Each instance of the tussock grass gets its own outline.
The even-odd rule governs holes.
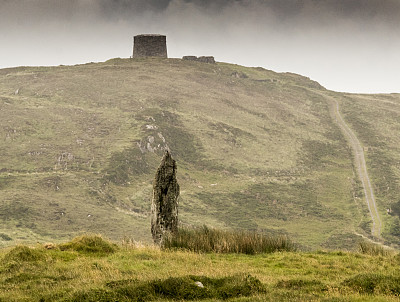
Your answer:
[[[365,254],[367,254],[373,256],[389,256],[393,254],[393,251],[381,245],[366,241],[360,241],[359,244],[359,249],[360,253]]]
[[[162,248],[175,249],[184,249],[196,252],[230,253],[257,254],[262,253],[270,253],[278,251],[296,251],[296,245],[286,236],[280,235],[274,236],[270,236],[258,233],[254,231],[227,231],[214,229],[203,226],[204,227],[191,229],[189,228],[180,228],[177,233],[169,234],[162,243]]]
[[[4,263],[17,262],[19,263],[24,262],[35,262],[43,260],[45,260],[45,256],[42,250],[39,250],[25,246],[21,245],[15,247],[7,253],[3,259]]]
[[[99,235],[83,235],[73,239],[73,240],[67,243],[59,245],[59,249],[62,251],[69,250],[80,252],[86,254],[110,254],[115,252],[118,250],[118,246],[114,244],[103,238]]]
[[[0,265],[0,272],[8,272],[13,275],[9,278],[4,281],[6,282],[17,282],[18,280],[23,281],[32,278],[29,270],[34,270],[46,261],[47,257],[43,250],[27,247],[28,246],[19,245],[10,250],[4,257],[1,261],[3,265],[2,268]],[[27,274],[22,268],[28,268],[28,272]]]

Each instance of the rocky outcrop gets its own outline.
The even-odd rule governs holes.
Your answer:
[[[231,75],[232,77],[239,78],[248,78],[248,77],[245,73],[236,71],[234,71]]]
[[[166,151],[155,176],[153,187],[153,192],[151,208],[152,215],[151,216],[151,231],[153,239],[156,244],[161,244],[165,234],[169,232],[176,232],[178,228],[178,200],[180,189],[176,179],[177,166],[176,161],[172,159],[170,152]]]

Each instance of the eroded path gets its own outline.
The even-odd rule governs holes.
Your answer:
[[[354,157],[354,162],[357,172],[358,176],[362,183],[365,199],[368,206],[369,212],[371,216],[372,222],[371,234],[379,239],[381,235],[382,224],[377,207],[373,190],[370,179],[368,173],[365,159],[363,147],[357,137],[354,133],[346,123],[340,113],[339,104],[336,99],[326,94],[318,92],[316,93],[325,98],[330,104],[330,110],[332,117],[339,126],[345,135],[348,140],[351,147],[353,151]]]

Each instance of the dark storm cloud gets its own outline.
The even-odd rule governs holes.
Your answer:
[[[277,16],[281,18],[288,18],[298,16],[310,18],[309,20],[328,17],[339,18],[359,18],[365,21],[372,21],[377,18],[387,22],[400,22],[400,1],[396,0],[213,0],[185,0],[185,2],[194,4],[200,7],[207,8],[219,8],[223,9],[228,8],[233,5],[238,4],[244,7],[256,7],[261,10],[269,10]]]
[[[123,13],[123,14],[147,11],[151,11],[160,12],[168,8],[169,4],[175,0],[99,0],[100,6],[102,7],[102,11],[111,15],[115,15],[116,12]],[[218,9],[226,7],[235,3],[243,3],[246,1],[240,0],[183,0],[180,2],[184,3],[193,4],[201,8],[207,8]]]
[[[400,24],[400,1],[396,0],[272,0],[67,0],[38,0],[34,1],[28,0],[0,0],[0,16],[7,19],[14,18],[20,23],[30,19],[42,19],[61,18],[66,19],[89,16],[95,16],[106,19],[129,19],[145,12],[163,13],[167,11],[170,6],[180,7],[186,5],[192,5],[198,9],[198,13],[219,14],[223,11],[229,10],[235,6],[245,10],[257,10],[261,13],[271,13],[276,17],[286,21],[294,18],[294,21],[302,20],[310,23],[322,21],[329,19],[350,19],[354,18],[368,22],[379,21],[390,24]]]
[[[128,16],[134,14],[141,13],[145,11],[151,11],[160,12],[166,9],[171,1],[172,0],[134,0],[136,1],[128,0],[99,0],[98,3],[101,8],[102,13],[103,13],[107,16],[111,17],[120,16],[118,17],[124,16]]]
[[[119,19],[128,20],[146,12],[162,14],[166,12],[173,13],[183,7],[191,6],[195,9],[197,9],[196,14],[205,14],[209,16],[214,16],[222,22],[229,22],[231,18],[236,16],[231,16],[226,12],[232,12],[234,8],[241,10],[245,14],[247,11],[252,12],[258,12],[259,19],[255,20],[247,20],[250,22],[263,22],[263,13],[265,17],[273,17],[282,22],[298,25],[298,24],[317,25],[330,23],[332,24],[346,20],[353,22],[363,22],[363,24],[394,26],[400,25],[400,0],[394,0],[278,0],[91,0],[92,5],[98,7],[102,18],[114,20]],[[74,0],[70,3],[79,2],[86,2],[83,0]]]

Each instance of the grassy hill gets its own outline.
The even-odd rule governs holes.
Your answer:
[[[383,236],[387,243],[397,243],[400,237],[400,181],[400,147],[398,134],[400,129],[400,95],[356,95],[331,92],[305,77],[289,73],[278,73],[260,68],[250,68],[224,63],[210,64],[172,59],[147,58],[143,59],[114,59],[103,63],[53,67],[24,67],[0,70],[0,247],[21,242],[63,241],[83,232],[101,233],[115,240],[126,237],[146,242],[150,240],[150,199],[154,174],[165,148],[169,148],[178,164],[178,180],[181,186],[180,219],[183,225],[205,225],[230,229],[254,229],[273,234],[287,234],[303,246],[309,248],[352,248],[361,234],[369,237],[371,222],[360,184],[353,167],[351,150],[344,136],[330,114],[328,101],[322,95],[333,97],[340,103],[343,116],[365,146],[367,160],[384,226]]]

